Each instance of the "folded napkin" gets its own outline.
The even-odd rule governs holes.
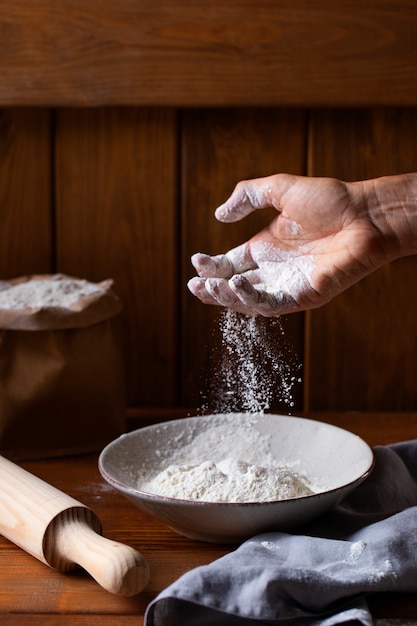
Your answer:
[[[261,534],[245,542],[234,551],[210,564],[189,571],[160,594],[147,608],[144,626],[252,626],[259,624],[286,626],[333,626],[337,624],[359,624],[371,626],[372,619],[366,603],[366,594],[373,592],[417,592],[417,440],[382,447],[374,447],[375,467],[370,477],[341,502],[335,509],[293,534],[274,532]]]

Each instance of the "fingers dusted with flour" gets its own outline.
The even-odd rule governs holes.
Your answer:
[[[205,304],[216,304],[247,315],[261,315],[267,317],[276,316],[300,310],[302,306],[306,308],[311,307],[317,294],[311,285],[311,273],[313,266],[310,256],[305,253],[294,253],[277,249],[269,242],[255,240],[250,243],[251,255],[253,268],[242,271],[236,271],[230,278],[217,276],[203,277],[194,277],[188,284],[189,290]]]
[[[266,317],[271,317],[297,311],[299,306],[294,298],[288,293],[282,292],[270,293],[264,290],[255,288],[248,279],[241,275],[236,275],[230,279],[229,284],[231,289],[240,302],[244,307],[247,313],[249,310],[251,315],[262,315]]]
[[[188,289],[205,304],[214,304],[230,308],[239,312],[246,312],[246,306],[241,303],[239,298],[230,287],[228,280],[234,276],[242,274],[256,268],[258,263],[253,259],[250,244],[246,243],[231,250],[226,253],[213,256],[201,253],[196,253],[191,257],[191,261],[197,272],[198,276],[191,279],[188,283]]]
[[[225,279],[217,278],[209,278],[193,277],[188,283],[188,287],[191,292],[205,304],[216,305],[222,306],[244,314],[253,315],[256,313],[244,303],[233,291],[230,286],[231,282]]]
[[[212,256],[201,253],[196,253],[191,257],[191,261],[199,276],[207,278],[229,278],[235,274],[247,271],[256,267],[256,263],[252,256],[251,249],[249,243],[245,243],[223,254]]]

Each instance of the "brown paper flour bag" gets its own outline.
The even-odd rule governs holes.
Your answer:
[[[113,290],[111,280],[94,283],[60,274],[25,277],[9,281],[0,281],[0,454],[16,459],[38,458],[96,451],[123,432],[125,427],[126,389],[123,353],[119,334],[117,314],[121,311],[121,302]]]

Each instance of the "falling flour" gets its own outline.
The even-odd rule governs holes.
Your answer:
[[[250,317],[230,310],[225,310],[220,313],[218,324],[221,336],[220,354],[218,356],[218,365],[215,369],[210,385],[208,403],[212,412],[221,413],[241,411],[252,413],[261,413],[271,408],[274,404],[290,408],[294,407],[294,386],[301,382],[299,371],[301,367],[296,358],[294,352],[285,339],[283,326],[280,318],[264,318],[257,316]]]
[[[33,279],[17,283],[2,281],[0,283],[0,308],[13,310],[24,309],[32,309],[61,306],[59,307],[69,308],[81,298],[100,292],[100,285],[86,281],[87,280],[65,277],[59,273],[50,277],[38,279]]]
[[[219,321],[220,339],[220,353],[212,348],[212,354],[218,361],[218,366],[213,368],[213,378],[209,383],[209,388],[203,387],[207,406],[202,407],[218,412],[246,411],[252,413],[258,413],[276,406],[294,408],[294,386],[302,381],[298,374],[301,366],[297,361],[294,351],[284,337],[284,327],[280,317],[249,316],[226,309],[220,313]],[[314,267],[313,259],[307,248],[301,247],[295,251],[283,251],[269,243],[257,242],[251,244],[251,256],[257,267],[250,272],[252,284],[258,291],[262,290],[274,295],[277,300],[298,302],[301,296],[312,289],[311,284]],[[246,261],[247,250],[246,246],[239,246],[219,258],[236,268]],[[287,220],[292,229],[300,229],[298,225]]]

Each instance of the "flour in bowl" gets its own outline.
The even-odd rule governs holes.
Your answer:
[[[271,452],[269,437],[256,429],[256,414],[239,414],[244,421],[239,425],[233,424],[233,420],[224,422],[220,414],[210,427],[195,435],[191,433],[188,441],[172,441],[172,450],[157,451],[156,456],[163,455],[156,469],[143,473],[137,483],[138,490],[173,498],[211,502],[263,502],[280,500],[310,495],[314,492],[307,478],[296,472],[285,463],[280,463]]]
[[[140,486],[141,490],[167,497],[189,500],[198,500],[208,502],[232,502],[236,503],[276,501],[309,495],[313,493],[300,476],[286,468],[273,468],[250,464],[238,459],[230,458],[220,462],[206,461],[196,465],[170,465],[149,482],[144,483]]]

